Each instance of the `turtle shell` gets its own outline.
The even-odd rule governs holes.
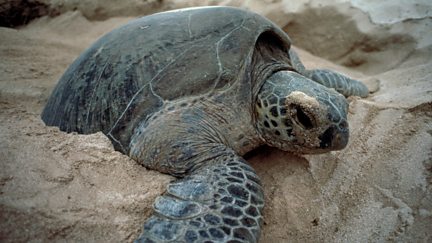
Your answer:
[[[290,41],[288,36],[272,22],[262,16],[245,10],[228,7],[206,7],[177,10],[155,14],[140,18],[110,32],[97,41],[74,61],[61,78],[50,97],[41,117],[47,125],[56,126],[65,132],[91,133],[102,131],[112,140],[116,149],[127,152],[131,136],[138,124],[162,108],[164,102],[192,96],[198,96],[224,89],[234,88],[236,83],[243,82],[247,88],[240,90],[240,97],[250,97],[257,92],[263,81],[263,73],[271,73],[284,66],[289,66],[289,55]]]

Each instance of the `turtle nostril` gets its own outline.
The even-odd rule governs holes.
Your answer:
[[[309,129],[313,128],[313,124],[311,120],[308,116],[302,109],[301,107],[297,106],[295,107],[296,111],[296,114],[297,120],[300,124],[304,126],[305,129]]]
[[[339,123],[339,127],[341,130],[345,130],[344,131],[349,129],[348,121],[347,123],[344,119],[343,121]]]

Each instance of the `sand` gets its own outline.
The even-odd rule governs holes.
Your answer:
[[[302,59],[307,67],[327,67],[344,72],[365,82],[376,92],[366,99],[351,97],[349,118],[351,133],[350,141],[346,149],[328,154],[299,156],[266,147],[252,152],[247,157],[261,178],[264,186],[266,201],[261,242],[432,242],[432,58],[432,42],[418,32],[430,25],[430,17],[406,21],[396,21],[390,18],[391,27],[371,29],[370,18],[355,17],[344,22],[357,28],[346,34],[362,34],[372,36],[380,31],[377,50],[365,50],[367,41],[357,42],[345,37],[343,42],[334,42],[338,50],[351,48],[351,52],[341,56],[327,50],[335,47],[324,38],[312,38],[310,34],[318,35],[320,30],[308,28],[302,32],[302,21],[288,21],[285,13],[278,15],[281,11],[270,6],[270,11],[261,11],[282,26],[292,37]],[[40,113],[53,87],[68,65],[99,36],[132,19],[131,17],[110,17],[104,20],[89,20],[78,11],[63,13],[56,17],[43,17],[17,29],[0,28],[0,242],[52,241],[119,242],[131,241],[139,234],[143,222],[151,213],[152,201],[161,194],[172,177],[145,169],[126,156],[114,150],[109,140],[101,133],[89,135],[67,134],[53,127],[46,127],[40,119]],[[302,10],[290,16],[323,17],[315,10]],[[302,44],[307,36],[314,43],[327,43],[328,48],[311,48],[311,43]],[[396,30],[411,25],[415,33],[401,36]],[[342,5],[332,10],[338,18],[349,15],[337,13],[348,8]],[[321,28],[334,29],[334,23],[321,21]],[[332,11],[319,10],[327,16]],[[364,60],[357,64],[352,60]]]

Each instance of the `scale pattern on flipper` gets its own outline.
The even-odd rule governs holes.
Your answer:
[[[262,219],[261,211],[264,205],[264,198],[259,179],[254,170],[240,157],[233,152],[229,152],[225,155],[216,158],[184,178],[173,182],[169,185],[166,193],[157,199],[154,205],[155,212],[145,223],[143,233],[136,242],[213,242],[257,242],[260,232],[260,226]]]
[[[350,96],[354,96],[367,97],[369,93],[368,88],[364,84],[359,81],[350,78],[334,71],[329,70],[325,69],[315,69],[307,71],[309,73],[309,77],[313,80],[329,88],[333,88],[340,93],[347,97]]]
[[[42,118],[47,125],[59,127],[62,131],[88,134],[101,131],[111,139],[115,149],[129,156],[145,167],[183,178],[170,184],[165,194],[155,201],[153,215],[145,222],[144,231],[138,242],[256,242],[259,236],[263,198],[262,190],[258,178],[252,168],[240,157],[255,148],[266,145],[297,153],[321,153],[344,148],[348,142],[347,100],[339,93],[322,85],[333,88],[346,95],[367,95],[367,89],[355,81],[330,71],[318,70],[307,71],[292,48],[290,38],[275,24],[260,15],[241,9],[226,7],[205,7],[178,10],[155,14],[135,20],[107,34],[92,45],[72,64],[59,81],[43,111]]]

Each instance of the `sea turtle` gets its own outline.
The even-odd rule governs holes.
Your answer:
[[[116,149],[126,154],[144,166],[179,178],[170,183],[165,194],[157,198],[152,216],[146,221],[138,242],[256,242],[259,238],[264,198],[260,180],[253,169],[241,156],[259,146],[265,144],[296,153],[320,153],[344,148],[348,142],[347,103],[344,95],[368,96],[368,89],[360,82],[328,70],[306,70],[290,46],[291,40],[282,30],[269,20],[255,13],[233,7],[205,7],[178,10],[155,14],[135,20],[103,36],[75,60],[61,78],[49,99],[41,117],[47,125],[56,126],[65,132],[92,133],[101,131],[109,137]]]

